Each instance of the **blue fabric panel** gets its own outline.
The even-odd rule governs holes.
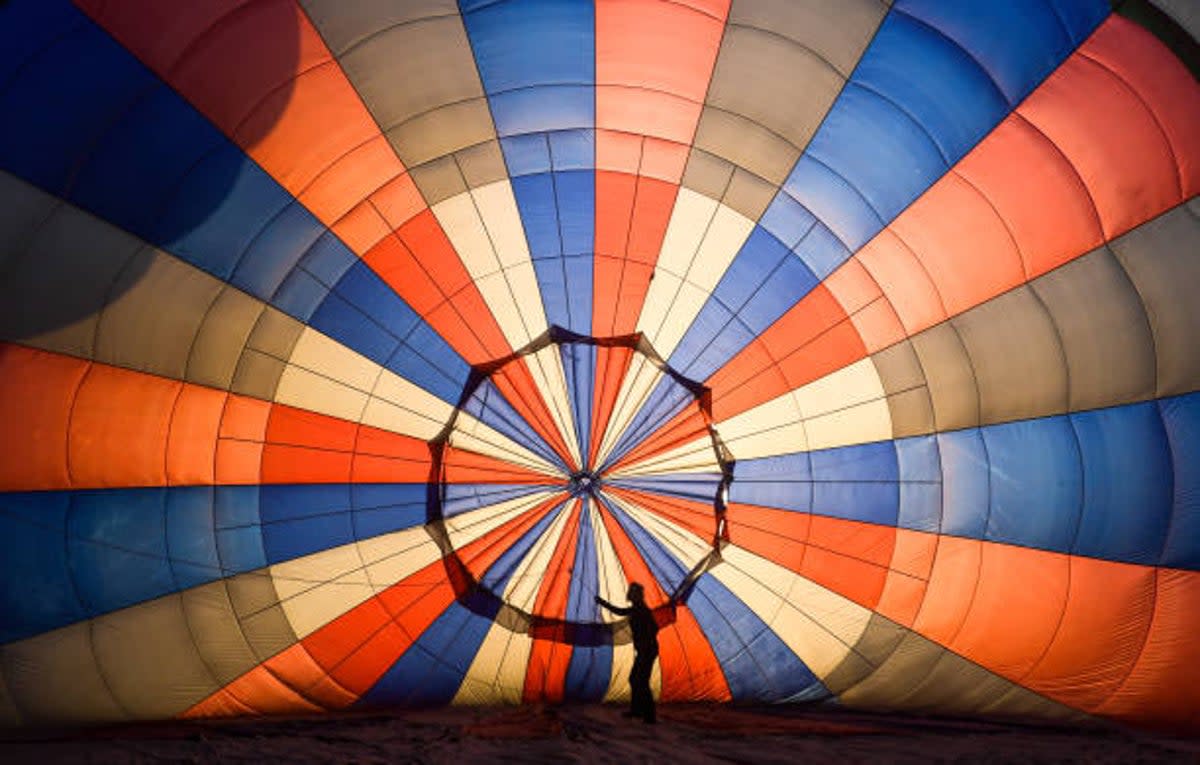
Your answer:
[[[567,255],[591,255],[594,248],[594,230],[595,188],[594,173],[590,170],[558,172],[553,173],[556,194],[563,253]],[[570,293],[571,300],[582,305],[585,299],[588,306],[588,321],[590,326],[591,277],[589,273],[585,281],[574,282],[580,287],[586,284],[589,289],[585,294]],[[585,329],[576,331],[582,334],[589,332]],[[587,266],[592,267],[589,260]]]
[[[295,268],[288,274],[274,296],[274,304],[281,310],[304,323],[308,323],[312,315],[328,294],[330,289],[302,268]]]
[[[1078,438],[1083,460],[1083,513],[1072,553],[1154,565],[1159,561],[1169,528],[1172,508],[1171,481],[1171,453],[1156,403],[1147,403],[1071,414],[1070,419]]]
[[[1174,476],[1172,514],[1166,544],[1161,556],[1160,565],[1196,570],[1200,569],[1200,394],[1193,393],[1160,401],[1159,407],[1170,446]]]
[[[517,541],[509,547],[481,578],[480,582],[494,593],[502,592],[507,582],[527,553],[546,531],[557,516],[562,512],[566,503],[564,502],[548,513]]]
[[[335,293],[330,293],[310,318],[310,325],[315,329],[379,364],[384,364],[399,345],[399,341],[353,303]]]
[[[443,501],[443,516],[449,517],[522,496],[545,490],[544,486],[524,485],[455,484],[446,486]]]
[[[227,142],[205,157],[185,176],[150,238],[171,252],[223,280],[229,280],[238,261],[260,232],[293,201],[292,197],[236,146]],[[258,291],[258,285],[241,284],[249,293],[265,301],[272,299],[270,292]]]
[[[734,472],[735,478],[730,487],[730,501],[740,503],[801,512],[812,512],[813,503],[813,474],[809,453],[797,453],[756,459],[738,461]]]
[[[299,266],[309,273],[322,284],[330,288],[338,284],[346,272],[360,261],[339,238],[327,229],[299,262]]]
[[[223,575],[216,545],[214,509],[215,491],[212,486],[193,486],[189,487],[173,487],[167,490],[166,507],[166,543],[170,565],[174,576],[176,589],[181,590],[207,583]]]
[[[899,509],[898,468],[896,451],[891,441],[867,444],[811,452],[813,483],[813,512],[821,515],[895,526]]]
[[[567,285],[554,184],[552,174],[544,173],[513,178],[511,184],[523,224],[548,323],[567,328],[571,323]]]
[[[424,524],[427,517],[427,485],[423,483],[413,484],[356,484],[351,486],[351,493],[354,510],[353,519],[356,539],[360,540]]]
[[[810,209],[849,251],[856,251],[884,227],[884,223],[860,191],[853,187],[847,179],[809,155],[804,153],[799,159],[784,185],[783,191]],[[831,142],[839,139],[830,137]]]
[[[505,137],[500,140],[501,148],[504,155],[510,178],[533,174],[548,173],[551,169],[548,135],[534,133]]]
[[[806,264],[816,278],[823,280],[846,261],[852,255],[846,245],[823,224],[817,223],[809,233],[792,251]]]
[[[354,533],[351,514],[345,511],[333,513],[265,524],[262,528],[262,545],[268,564],[278,563],[354,542]]]
[[[26,61],[56,40],[80,28],[93,27],[92,23],[65,0],[26,0],[22,2],[7,2],[0,6],[0,82],[8,83],[16,69],[26,66]]]
[[[986,427],[982,430],[990,464],[990,503],[986,535],[989,540],[1051,550],[1070,551],[1079,523],[1083,497],[1083,484],[1080,467],[1081,458],[1074,432],[1066,416],[1056,416],[1037,420],[1024,421]]]
[[[266,566],[266,558],[263,548],[258,509],[259,505],[259,486],[219,486],[214,489],[214,515],[217,532],[217,549],[223,570],[230,574],[243,572]]]
[[[1109,14],[1111,7],[1110,3],[1105,0],[1049,0],[1049,4],[1054,8],[1055,13],[1066,29],[1074,46],[1079,46]]]
[[[579,622],[596,622],[600,621],[599,606],[594,602],[594,597],[599,591],[598,561],[589,507],[590,499],[584,498],[582,502],[577,545],[569,582],[568,599],[565,617],[568,621]]]
[[[937,434],[943,485],[941,533],[979,539],[984,537],[989,505],[989,490],[988,452],[978,428]]]
[[[809,210],[785,194],[776,194],[758,222],[760,226],[788,247],[793,248],[808,234],[817,221]]]
[[[175,586],[166,550],[165,488],[112,491],[80,491],[74,495],[67,521],[67,547],[72,577],[80,599],[91,613],[106,613],[172,592]]]
[[[928,435],[894,440],[900,481],[899,511],[897,522],[899,527],[936,534],[939,530],[942,513],[942,472],[938,444],[936,436]]]
[[[591,129],[578,129],[552,132],[548,134],[553,170],[557,172],[572,170],[592,170],[595,165],[595,131]]]
[[[390,359],[384,364],[387,368],[449,403],[455,404],[460,397],[470,372],[470,366],[451,346],[424,321],[418,323],[403,345],[397,348]]]
[[[230,280],[233,285],[241,287],[252,294],[266,295],[272,300],[284,279],[327,229],[299,202],[293,201],[260,232],[243,255]]]
[[[689,364],[680,371],[691,380],[704,381],[756,339],[757,335],[753,329],[747,326],[747,320],[755,321],[757,317],[750,315],[759,305],[753,303],[739,316],[733,318],[718,331],[713,334],[701,353]]]
[[[489,379],[480,385],[465,404],[463,408],[466,412],[552,463],[566,470],[563,460],[544,440],[523,416],[517,413],[513,407]]]
[[[583,344],[559,345],[561,361],[565,374],[568,397],[575,426],[574,428],[582,462],[587,463],[591,434],[591,420],[596,363],[596,346]]]
[[[734,317],[733,310],[712,295],[704,303],[673,352],[669,360],[671,367],[690,379],[702,381],[706,378],[693,368],[696,361],[733,321]]]
[[[926,123],[918,122],[870,86],[865,87],[853,81],[848,83],[824,123],[826,130],[817,134],[809,145],[806,156],[817,161],[845,180],[863,197],[881,222],[890,221],[947,169],[949,164],[932,136]],[[788,192],[805,200],[806,187],[789,180]],[[999,121],[1004,105],[997,96],[998,106],[995,122]],[[850,241],[845,243],[855,249]]]
[[[606,693],[611,680],[613,649],[611,645],[589,646],[574,646],[565,680],[565,696],[568,700],[594,702],[602,701]]]
[[[335,293],[398,340],[405,339],[421,321],[416,312],[404,303],[387,284],[362,261],[357,261],[344,274],[334,287]]]
[[[538,132],[588,128],[594,126],[594,88],[590,86],[547,85],[531,89],[510,91],[489,96],[494,121],[498,135],[503,137]]]
[[[965,50],[937,30],[907,14],[894,12],[887,17],[872,45],[872,55],[861,60],[852,80],[856,84],[885,98],[897,108],[891,120],[901,130],[898,119],[902,113],[924,131],[925,140],[932,140],[946,165],[954,163],[1008,114],[1013,106],[974,56],[975,50]],[[1032,54],[1036,46],[1027,33],[1004,41],[1011,51],[1026,45]],[[924,186],[934,179],[930,176],[912,179]],[[910,136],[896,137],[913,146]],[[994,29],[981,29],[980,33],[995,35]],[[1026,32],[1024,20],[1018,20]]]
[[[457,692],[492,623],[490,619],[475,613],[453,601],[448,608],[436,619],[364,695],[356,705],[363,706],[382,705],[439,706],[448,703]]]
[[[94,25],[61,18],[71,31],[37,54],[17,43],[14,52],[32,53],[32,58],[15,61],[5,48],[0,54],[13,78],[5,80],[0,96],[0,115],[20,115],[19,119],[4,118],[0,131],[0,166],[60,196],[68,189],[74,169],[80,165],[99,136],[145,92],[156,86],[151,74]]]
[[[1007,0],[1002,3],[947,3],[936,0],[900,0],[893,9],[918,18],[967,50],[999,86],[1009,104],[1015,105],[1058,65],[1108,12],[1108,3],[1095,0],[1073,0],[1070,4],[1082,10],[1073,30],[1068,30],[1053,5],[1043,0]]]
[[[713,648],[735,701],[777,702],[797,698],[823,698],[831,695],[815,676],[779,637],[739,598],[710,574],[704,574],[698,581],[687,603]]]
[[[70,494],[65,492],[31,492],[0,494],[0,643],[5,643],[50,630],[86,618],[90,614],[76,595],[67,553],[67,522]]]
[[[761,334],[774,323],[796,302],[798,297],[808,294],[818,283],[817,278],[803,262],[795,256],[789,254],[783,258],[762,287],[754,294],[746,305],[739,313],[738,317],[755,336]],[[718,366],[722,366],[733,356],[729,356]],[[713,372],[706,373],[705,378]]]
[[[149,88],[101,137],[89,156],[79,158],[82,164],[70,196],[99,216],[130,231],[163,234],[169,239],[191,228],[216,204],[221,191],[231,185],[236,171],[228,166],[221,166],[226,172],[210,185],[211,195],[188,216],[176,212],[174,228],[160,228],[157,220],[175,195],[177,187],[194,165],[226,144],[225,138],[198,112],[182,106],[177,94],[164,85]]]

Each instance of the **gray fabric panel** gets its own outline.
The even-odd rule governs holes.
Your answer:
[[[480,142],[462,143],[461,137],[483,126],[466,124],[469,115],[456,112],[439,125],[425,124],[411,135],[393,135],[393,129],[447,105],[481,99],[484,95],[470,46],[460,16],[455,15],[413,21],[386,29],[368,38],[339,57],[342,67],[406,165],[411,166],[438,155],[422,144],[432,140],[458,148]],[[487,114],[484,125],[489,133],[486,137],[493,137],[490,115],[485,111],[472,114],[475,119]],[[438,126],[449,135],[439,136]]]
[[[1103,247],[1035,280],[1031,285],[1050,312],[1062,339],[1068,366],[1071,410],[1083,410],[1129,403],[1150,398],[1154,393],[1156,361],[1152,333],[1140,299],[1124,271],[1110,252]]]
[[[1200,203],[1194,200],[1132,230],[1113,242],[1111,247],[1132,281],[1145,306],[1153,332],[1157,356],[1156,395],[1162,397],[1183,394],[1200,388],[1200,354],[1196,351],[1200,336],[1200,301],[1196,295],[1200,281]]]
[[[405,0],[401,3],[394,0],[300,0],[301,5],[321,34],[326,44],[336,56],[378,32],[399,24],[427,17],[458,14],[457,3],[453,0]]]
[[[129,234],[69,205],[58,206],[32,238],[23,252],[9,255],[7,268],[0,283],[0,333],[5,340],[18,340],[46,349],[86,358],[93,356],[97,317],[109,297],[111,288],[128,262],[144,245]],[[142,274],[143,262],[128,271],[127,278],[134,281]]]
[[[815,54],[829,62],[844,78],[848,78],[891,3],[878,0],[840,0],[834,4],[827,0],[735,0],[731,6],[729,23],[767,30],[804,43],[812,48]]]
[[[836,695],[840,695],[863,682],[888,658],[907,632],[903,627],[877,614],[872,614],[866,628],[851,650],[837,667],[821,680]]]
[[[776,194],[776,187],[764,180],[740,168],[736,168],[723,201],[726,205],[752,220],[757,222]]]
[[[700,149],[693,149],[690,153],[681,182],[683,186],[713,199],[721,199],[730,182],[735,166],[723,159]]]
[[[993,716],[1024,717],[1034,716],[1044,719],[1081,719],[1083,715],[1067,707],[1026,690],[911,631],[905,630],[902,638],[879,661],[878,669],[862,682],[840,695],[839,700],[848,706],[921,712],[979,713],[985,710]],[[886,645],[897,627],[884,618],[877,617],[872,620],[859,643]],[[870,634],[880,629],[890,634],[879,641]],[[906,687],[908,693],[896,693]]]
[[[278,596],[270,576],[265,571],[248,573],[225,579],[224,583],[248,644],[261,662],[296,643],[296,637],[279,602]]]
[[[28,247],[30,241],[60,201],[10,174],[0,171],[0,283],[9,281],[8,269]]]
[[[264,306],[238,363],[231,388],[233,392],[267,400],[272,400],[288,359],[304,328],[300,323],[272,307]]]
[[[13,700],[27,724],[77,721],[84,720],[99,722],[129,719],[130,715],[118,705],[99,670],[91,643],[89,622],[80,622],[39,636],[0,647],[0,660]]]
[[[467,191],[466,182],[453,156],[446,156],[410,169],[410,174],[417,188],[430,206]]]
[[[886,393],[892,422],[893,437],[897,438],[928,433],[934,430],[934,413],[933,406],[920,361],[911,342],[905,340],[893,346],[873,355],[872,359]]]
[[[952,319],[952,323],[962,339],[971,361],[980,393],[980,416],[985,423],[997,423],[1066,410],[1068,399],[1066,359],[1056,328],[1034,292],[1025,284]]]
[[[719,156],[746,169],[778,186],[784,181],[800,154],[800,149],[790,144],[783,138],[751,120],[733,113],[705,106],[698,123],[694,144],[698,148]]]
[[[468,186],[474,188],[507,178],[507,170],[498,140],[489,140],[457,152],[456,159]]]
[[[190,630],[203,659],[214,675],[219,685],[223,687],[259,663],[261,659],[251,648],[242,630],[225,584],[219,581],[187,590],[180,597]]]
[[[239,359],[264,307],[260,301],[230,286],[223,286],[212,305],[206,314],[191,345],[186,372],[186,379],[199,384],[228,390],[232,384]]]
[[[223,288],[219,281],[176,259],[149,248],[143,248],[116,281],[111,302],[103,309],[96,335],[95,358],[107,363],[176,379],[185,379],[191,347],[206,313]]]
[[[407,167],[414,167],[464,148],[495,139],[495,133],[488,104],[484,97],[480,96],[471,100],[452,103],[414,117],[403,123],[389,128],[385,133],[394,150]]]
[[[843,85],[844,77],[806,46],[780,34],[768,23],[767,30],[731,24],[727,26],[706,101],[708,105],[749,118],[785,140],[798,150],[805,147]]]
[[[136,605],[95,619],[92,626],[92,636],[95,656],[109,687],[123,708],[138,718],[162,718],[175,716],[220,688],[198,652],[194,636],[190,631],[178,595],[172,595]]]
[[[933,404],[936,429],[940,431],[953,430],[976,426],[979,422],[979,397],[970,361],[960,339],[952,326],[947,323],[943,323],[918,334],[911,341],[925,375]]]

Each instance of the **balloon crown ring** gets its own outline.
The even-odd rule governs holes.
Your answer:
[[[591,606],[597,592],[623,602],[625,580],[653,579],[647,603],[655,610],[670,610],[687,599],[698,577],[717,563],[728,536],[726,505],[736,463],[713,425],[710,390],[669,367],[641,333],[596,339],[555,326],[515,353],[472,368],[454,411],[437,436],[430,441],[431,471],[427,485],[425,529],[439,546],[445,571],[460,604],[514,631],[578,645],[602,645],[628,636]],[[498,443],[506,444],[509,474],[482,485],[471,462]],[[456,517],[486,505],[496,509],[485,520],[456,524]],[[668,527],[691,542],[667,549],[657,540]],[[684,534],[677,523],[679,511],[689,513]]]

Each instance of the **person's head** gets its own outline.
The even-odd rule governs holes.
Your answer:
[[[630,602],[637,604],[641,604],[645,602],[644,593],[644,588],[640,583],[632,582],[629,586],[627,593],[627,597]]]

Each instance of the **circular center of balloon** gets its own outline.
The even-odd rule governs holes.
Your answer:
[[[433,459],[426,527],[442,551],[446,572],[459,603],[513,630],[564,642],[601,645],[623,631],[624,618],[598,605],[597,596],[619,606],[628,605],[629,584],[641,584],[649,607],[669,611],[687,598],[695,581],[719,559],[718,550],[726,539],[725,506],[734,464],[713,426],[708,389],[673,370],[641,335],[607,338],[580,336],[556,327],[513,355],[474,367],[450,419],[430,445]]]

